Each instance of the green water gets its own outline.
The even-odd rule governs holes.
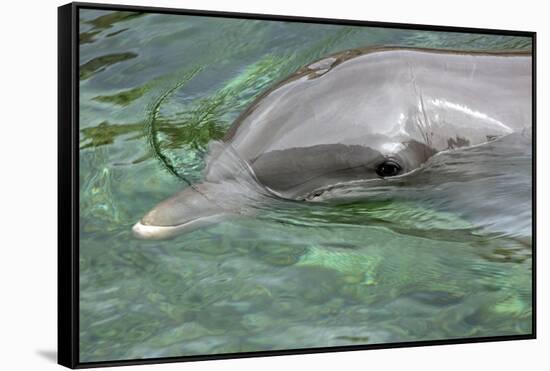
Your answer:
[[[530,49],[530,39],[511,37],[229,19],[80,10],[80,358],[83,362],[442,339],[531,333],[531,143],[517,140],[443,156],[409,183],[369,190],[368,201],[339,205],[262,205],[259,215],[239,215],[214,226],[189,232],[169,241],[144,241],[133,238],[130,228],[155,204],[201,178],[209,140],[220,139],[237,115],[263,90],[307,63],[336,51],[372,45],[396,45],[464,49]],[[443,171],[437,162],[446,163]]]

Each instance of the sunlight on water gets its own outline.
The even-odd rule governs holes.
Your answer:
[[[400,181],[335,187],[325,193],[340,202],[286,202],[256,190],[247,194],[255,199],[223,222],[167,241],[141,241],[132,237],[131,228],[153,205],[202,178],[210,141],[221,139],[237,115],[265,89],[304,65],[332,52],[371,45],[390,45],[487,50],[530,49],[530,40],[524,38],[290,23],[84,10],[81,14],[80,93],[80,358],[82,362],[157,357],[520,334],[531,332],[531,141],[515,135],[485,146],[435,156],[425,170]],[[227,171],[246,171],[236,162],[229,161]],[[244,175],[238,180],[250,188],[258,186]]]

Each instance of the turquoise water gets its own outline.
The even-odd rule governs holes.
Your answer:
[[[238,215],[214,226],[189,232],[169,241],[144,241],[133,238],[130,227],[154,205],[201,178],[209,140],[220,139],[239,113],[262,91],[302,66],[325,55],[342,50],[373,45],[398,45],[476,50],[531,49],[527,38],[247,20],[80,10],[80,358],[82,362],[317,347],[520,334],[531,333],[531,140],[513,136],[489,145],[437,156],[423,172],[391,185],[354,189],[360,200],[337,205],[275,202],[258,206],[259,213]]]

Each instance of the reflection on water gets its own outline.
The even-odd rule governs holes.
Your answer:
[[[143,241],[132,238],[131,226],[156,203],[201,178],[209,141],[220,139],[237,115],[263,90],[305,64],[327,54],[351,48],[372,45],[396,45],[473,49],[530,49],[530,40],[523,38],[272,22],[83,10],[81,14],[80,165],[80,361],[93,361],[440,339],[519,334],[531,332],[531,141],[515,135],[485,146],[437,155],[423,171],[394,182],[357,184],[333,188],[323,194],[340,202],[286,202],[252,191],[258,198],[220,224],[191,232],[169,241]]]

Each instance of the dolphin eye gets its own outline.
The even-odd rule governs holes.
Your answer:
[[[386,160],[380,164],[376,167],[376,173],[381,177],[390,177],[398,175],[401,171],[402,169],[400,165],[396,162],[393,160]]]

